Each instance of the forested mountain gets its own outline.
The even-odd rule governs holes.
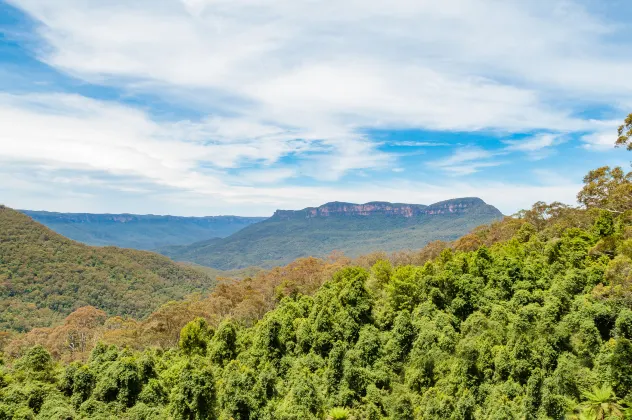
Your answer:
[[[91,245],[104,246],[112,245],[121,247],[148,250],[171,245],[184,245],[216,237],[225,237],[251,224],[266,219],[261,217],[215,216],[203,217],[186,217],[170,216],[123,214],[58,213],[53,212],[22,210],[22,212],[53,230],[71,239]]]
[[[475,227],[502,218],[500,211],[477,198],[461,198],[437,203],[429,206],[409,204],[396,204],[381,202],[358,204],[333,202],[314,208],[308,208],[298,211],[279,210],[269,219],[249,226],[224,239],[213,239],[186,246],[165,248],[158,251],[177,260],[191,262],[221,269],[231,269],[252,266],[269,267],[288,263],[297,258],[309,256],[323,257],[336,249],[352,256],[379,250],[387,252],[406,249],[418,249],[435,240],[453,240],[465,234]]]
[[[116,318],[109,320],[96,308],[84,308],[70,315],[61,327],[32,332],[5,347],[7,361],[0,383],[0,411],[6,418],[105,419],[355,419],[423,420],[470,419],[623,419],[632,404],[632,201],[632,175],[605,168],[590,173],[579,198],[584,208],[538,203],[532,209],[477,230],[450,244],[434,243],[419,252],[393,255],[377,254],[352,261],[305,259],[240,282],[221,284],[208,298],[168,304],[141,322]],[[70,364],[56,364],[49,352],[57,358],[81,360]]]
[[[214,279],[200,271],[176,263],[163,256],[147,252],[111,247],[92,247],[72,241],[54,232],[17,211],[1,206],[0,211],[0,328],[22,331],[37,327],[56,324],[72,311],[86,305],[93,305],[105,311],[110,315],[126,315],[143,318],[168,300],[181,299],[189,293],[210,290],[214,285]]]

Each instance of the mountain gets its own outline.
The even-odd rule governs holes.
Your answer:
[[[279,210],[269,219],[251,225],[224,239],[215,238],[185,246],[175,246],[157,250],[176,260],[187,261],[220,269],[232,269],[255,265],[265,267],[283,264],[304,256],[324,256],[335,250],[340,250],[352,256],[375,251],[391,251],[420,248],[434,240],[453,240],[465,234],[475,227],[504,217],[499,210],[478,198],[460,198],[428,205],[376,202],[361,204],[334,202],[297,211]]]
[[[172,245],[183,245],[215,237],[225,237],[251,224],[266,219],[259,217],[218,216],[206,217],[188,217],[124,214],[57,213],[53,212],[22,210],[23,213],[53,230],[71,239],[91,245],[105,246],[112,245],[122,247],[146,250]]]
[[[19,212],[0,205],[0,329],[10,329],[21,331],[54,324],[79,307],[91,305],[103,310],[110,315],[144,317],[168,301],[182,298],[191,293],[208,291],[215,285],[214,278],[200,271],[174,262],[166,257],[149,252],[111,247],[92,247],[67,239]]]

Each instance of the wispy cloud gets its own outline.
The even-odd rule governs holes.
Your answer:
[[[542,133],[519,140],[508,140],[504,142],[507,146],[503,150],[510,152],[522,152],[527,154],[530,158],[535,160],[542,159],[550,155],[554,152],[553,147],[568,141],[568,137],[564,134]]]
[[[450,146],[450,143],[442,142],[415,141],[392,141],[391,142],[387,142],[383,143],[391,146],[408,147],[441,147]]]
[[[508,145],[505,150],[511,151],[532,152],[536,152],[559,143],[561,136],[557,134],[540,134],[532,137],[520,140],[504,141]]]
[[[626,114],[622,104],[632,104],[632,57],[619,53],[632,47],[632,37],[625,20],[608,20],[590,10],[591,3],[569,0],[543,2],[478,0],[419,1],[323,0],[316,4],[284,0],[258,1],[200,0],[142,0],[133,2],[88,0],[8,0],[35,20],[38,45],[30,51],[36,58],[72,80],[114,90],[112,97],[152,98],[195,110],[196,118],[169,113],[169,118],[157,117],[152,100],[140,100],[133,105],[67,93],[64,86],[48,86],[49,94],[37,94],[38,87],[30,94],[6,93],[0,96],[0,136],[0,160],[24,164],[23,168],[45,165],[53,174],[71,169],[89,180],[97,171],[167,189],[172,197],[191,194],[217,198],[218,206],[228,203],[284,203],[291,197],[303,203],[317,197],[325,201],[346,194],[361,198],[366,191],[385,195],[366,184],[361,192],[351,191],[339,182],[360,174],[406,173],[414,165],[425,164],[453,175],[468,175],[527,157],[537,159],[549,154],[562,142],[581,135],[584,148],[607,151],[613,123],[584,116],[584,108],[597,105],[610,108],[615,119]],[[366,134],[373,131],[414,130],[457,133],[486,133],[497,142],[495,148],[481,140],[478,144],[396,140],[387,145],[422,149],[427,159],[385,147],[381,141]],[[542,133],[498,145],[498,139],[538,132]],[[445,145],[457,147],[452,156],[436,160]]]
[[[134,3],[58,0],[53,8],[48,0],[10,0],[41,22],[40,34],[47,43],[39,57],[50,65],[86,80],[154,91],[174,87],[206,96],[208,106],[224,111],[235,111],[248,121],[274,121],[276,125],[299,127],[304,130],[348,131],[353,127],[417,127],[442,130],[473,130],[489,128],[511,131],[530,129],[589,130],[592,123],[572,116],[572,110],[550,105],[543,87],[592,98],[630,98],[628,73],[632,73],[632,60],[617,54],[605,55],[603,36],[612,34],[617,28],[601,21],[578,4],[568,7],[568,1],[538,2],[509,2],[454,0],[445,3],[394,1],[386,9],[380,1],[326,0],[316,8],[283,0],[274,0],[266,3],[200,0],[183,2],[168,0]]]
[[[483,168],[498,166],[504,163],[498,160],[493,159],[502,154],[498,152],[494,152],[476,147],[467,147],[457,149],[452,155],[446,158],[432,162],[431,165],[449,173],[460,176],[465,175],[469,175],[477,172]]]
[[[581,137],[581,140],[584,142],[583,147],[586,149],[596,151],[612,150],[614,148],[613,133],[615,131],[609,131],[607,132],[597,132],[588,134]]]
[[[463,178],[446,178],[441,181],[428,182],[408,180],[396,182],[367,180],[335,186],[309,186],[297,187],[265,186],[251,189],[243,187],[229,188],[211,193],[207,190],[187,190],[180,188],[171,188],[149,182],[144,178],[118,177],[105,172],[61,171],[54,168],[31,164],[10,165],[3,161],[0,167],[0,176],[5,178],[10,176],[13,182],[0,184],[4,204],[25,208],[56,211],[121,212],[194,215],[223,214],[234,214],[237,208],[240,214],[264,216],[269,215],[277,208],[298,209],[322,204],[324,200],[366,202],[378,199],[394,202],[408,202],[428,204],[455,197],[477,196],[494,205],[506,214],[510,214],[539,200],[550,201],[556,200],[573,204],[580,185],[564,178],[554,185],[550,183],[510,183],[498,181],[473,182]],[[69,183],[59,184],[60,176],[73,180]],[[116,200],[111,199],[112,190],[123,190],[116,195]],[[77,176],[85,182],[75,182]]]

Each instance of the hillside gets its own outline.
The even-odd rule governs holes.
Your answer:
[[[207,300],[165,306],[142,323],[105,322],[91,307],[73,313],[61,327],[31,336],[55,353],[60,349],[54,344],[70,332],[103,337],[86,360],[56,369],[46,348],[37,345],[7,352],[11,360],[4,369],[0,408],[5,413],[20,413],[23,418],[62,418],[179,419],[334,419],[338,420],[551,419],[564,420],[629,418],[632,386],[632,211],[619,214],[597,209],[581,210],[562,205],[540,203],[517,219],[506,219],[472,233],[488,245],[469,252],[446,247],[437,257],[421,265],[395,265],[380,259],[367,268],[347,266],[332,273],[314,260],[299,262],[283,271],[278,278],[303,279],[304,288],[279,297],[276,308],[260,316],[258,322],[247,325],[221,306],[239,300],[239,292],[230,293],[231,285],[220,288]],[[128,347],[129,342],[137,345],[167,320],[186,326],[162,342],[166,351]],[[262,299],[263,283],[235,284],[253,307]],[[321,280],[319,273],[329,273],[324,284],[312,294],[312,282]],[[91,323],[89,330],[78,321]]]
[[[126,315],[142,318],[167,301],[182,298],[190,293],[210,290],[214,285],[214,279],[200,271],[175,263],[163,256],[147,252],[111,247],[98,248],[81,244],[65,238],[17,211],[1,206],[0,211],[0,328],[21,331],[36,327],[52,325],[60,321],[73,310],[86,305],[92,305],[103,310],[109,315]]]
[[[258,217],[221,216],[203,217],[188,217],[124,214],[57,213],[53,212],[22,210],[22,212],[56,232],[69,238],[90,245],[105,246],[109,245],[135,249],[148,250],[171,245],[184,245],[215,237],[225,237],[251,224],[266,219]]]
[[[220,269],[232,269],[253,266],[269,267],[288,263],[297,258],[308,256],[325,256],[337,249],[353,256],[379,250],[388,252],[397,250],[421,248],[428,243],[437,240],[449,241],[458,238],[477,226],[502,218],[500,211],[477,198],[462,198],[437,203],[430,206],[379,202],[360,204],[334,202],[315,208],[308,208],[297,211],[278,210],[270,219],[251,225],[226,238],[203,241],[185,246],[177,246],[158,250],[163,254],[180,261],[188,261]]]

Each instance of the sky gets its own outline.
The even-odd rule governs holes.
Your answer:
[[[632,3],[626,0],[505,0],[183,0],[0,0],[0,202],[13,208],[70,212],[166,214],[197,216],[227,214],[265,216],[277,209],[298,209],[334,201],[358,202],[385,201],[427,204],[456,197],[477,196],[509,215],[538,201],[573,203],[587,171],[605,165],[629,167],[632,154],[613,147],[617,127],[632,110]]]

